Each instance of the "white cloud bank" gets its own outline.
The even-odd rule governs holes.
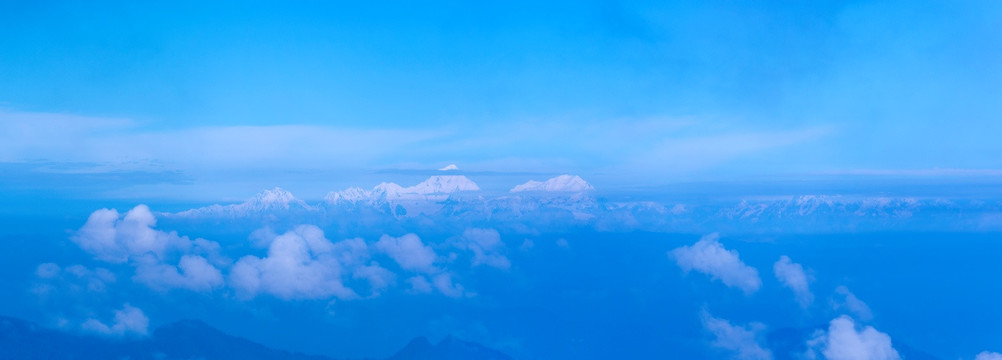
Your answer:
[[[222,286],[224,282],[220,270],[208,260],[206,256],[220,262],[224,261],[218,254],[219,244],[203,239],[190,240],[186,237],[178,236],[176,232],[167,232],[156,230],[156,218],[146,205],[138,205],[123,215],[112,209],[101,209],[93,212],[85,223],[71,238],[80,248],[98,260],[110,263],[128,263],[137,268],[134,280],[155,289],[162,290],[181,288],[197,291],[208,291]],[[177,266],[171,263],[180,256]]]
[[[89,332],[107,336],[121,337],[126,336],[137,335],[142,336],[148,333],[149,320],[141,309],[125,304],[122,309],[115,311],[114,318],[110,324],[106,324],[96,319],[91,318],[85,321],[81,326],[83,330]]]
[[[752,323],[747,326],[743,326],[733,325],[727,320],[714,317],[704,310],[701,317],[703,327],[708,331],[714,335],[713,346],[726,350],[733,353],[734,358],[744,360],[769,360],[773,359],[773,355],[769,350],[764,348],[759,344],[758,339],[766,327],[760,323]]]
[[[707,274],[713,279],[718,280],[731,287],[736,287],[742,290],[747,294],[753,293],[761,287],[761,280],[756,269],[745,264],[741,261],[737,251],[725,249],[722,244],[718,241],[719,235],[715,233],[703,237],[697,242],[690,246],[682,246],[671,251],[667,254],[675,260],[682,269],[687,273],[693,270]]]
[[[843,315],[831,321],[827,331],[819,331],[808,343],[809,348],[807,357],[811,359],[817,359],[819,351],[823,359],[832,360],[901,360],[899,353],[893,348],[890,337],[885,333],[880,332],[871,326],[866,326],[859,330],[851,317]]]
[[[284,299],[313,299],[335,297],[342,299],[359,298],[358,293],[344,284],[346,276],[368,280],[374,295],[394,281],[394,275],[374,262],[369,262],[370,252],[366,243],[360,239],[350,239],[334,243],[325,238],[322,230],[313,225],[301,225],[293,230],[279,236],[270,242],[267,257],[246,256],[240,259],[232,268],[229,276],[230,284],[242,298],[253,297],[261,293],[268,294]]]
[[[1002,354],[994,352],[993,352],[984,351],[976,355],[975,360],[1002,360]]]
[[[776,278],[786,287],[790,288],[794,293],[798,303],[802,308],[806,308],[813,302],[814,297],[809,288],[809,283],[813,280],[805,271],[802,265],[794,262],[788,257],[783,254],[773,267]]]

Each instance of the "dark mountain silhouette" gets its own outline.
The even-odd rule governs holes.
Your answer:
[[[334,360],[333,358],[272,349],[255,342],[226,334],[202,322],[194,320],[185,320],[158,327],[149,337],[116,339],[49,329],[24,320],[0,316],[0,359],[11,360],[34,359],[70,360],[111,359],[149,360],[220,360],[231,359],[254,360]],[[506,355],[477,344],[449,337],[436,345],[431,345],[426,338],[421,337],[415,339],[390,359],[397,360],[435,359],[439,360],[458,359],[512,359]]]

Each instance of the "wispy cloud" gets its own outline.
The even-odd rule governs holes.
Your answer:
[[[776,277],[784,286],[790,288],[794,293],[797,301],[803,309],[813,302],[814,297],[809,288],[809,283],[813,280],[810,275],[806,273],[802,265],[794,262],[787,256],[783,255],[774,265],[773,269]]]
[[[759,339],[766,327],[760,323],[752,323],[746,326],[733,325],[727,320],[713,317],[704,309],[701,315],[701,320],[704,328],[714,335],[713,346],[719,348],[732,352],[735,359],[748,360],[770,360],[774,358],[771,352],[759,344]]]

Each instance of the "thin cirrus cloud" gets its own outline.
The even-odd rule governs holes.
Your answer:
[[[719,241],[719,235],[715,233],[703,237],[693,245],[676,248],[667,254],[687,273],[694,270],[709,275],[713,280],[718,280],[728,286],[739,288],[747,294],[755,293],[761,286],[761,280],[756,269],[747,265],[741,260],[737,251],[726,249]]]
[[[601,169],[630,173],[658,171],[668,173],[683,173],[711,168],[726,161],[773,148],[792,146],[827,136],[833,131],[826,127],[769,131],[741,129],[723,129],[709,122],[648,119],[578,122],[558,119],[528,123],[515,121],[477,128],[441,126],[418,128],[355,128],[313,125],[212,126],[161,129],[146,127],[144,123],[128,119],[111,119],[61,114],[0,111],[0,162],[45,161],[64,164],[94,164],[87,171],[119,171],[123,169],[154,171],[181,171],[197,180],[208,174],[223,174],[237,171],[286,170],[375,169],[410,164],[436,170],[443,158],[463,161],[465,169],[476,171],[505,167],[506,171],[553,171],[557,169],[589,173]],[[563,136],[572,131],[576,136]]]

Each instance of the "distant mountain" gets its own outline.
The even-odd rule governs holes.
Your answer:
[[[513,358],[503,353],[485,347],[475,343],[458,340],[450,335],[437,344],[431,344],[426,338],[422,337],[415,338],[410,343],[397,353],[387,360],[466,360],[470,359],[485,360],[511,360]]]
[[[513,193],[518,192],[538,191],[551,192],[581,192],[595,190],[592,186],[579,177],[565,174],[547,180],[542,182],[531,180],[525,183],[516,186],[509,191]]]
[[[543,181],[529,181],[500,194],[482,191],[476,183],[463,175],[436,175],[408,188],[394,183],[382,183],[369,190],[353,187],[328,193],[320,204],[310,205],[279,188],[265,191],[242,203],[227,205],[215,205],[162,216],[183,221],[236,221],[243,220],[298,223],[311,222],[322,225],[338,224],[341,229],[404,226],[449,226],[460,228],[473,224],[504,228],[543,230],[578,227],[591,227],[602,230],[689,232],[776,233],[863,231],[978,231],[1002,229],[1002,201],[984,200],[814,194],[726,200],[707,199],[685,203],[659,202],[643,199],[627,201],[611,201],[597,197],[593,187],[578,176],[562,175]]]
[[[211,360],[239,359],[244,360],[334,360],[333,358],[272,349],[255,342],[226,334],[200,321],[186,320],[165,325],[155,330],[149,337],[116,339],[49,329],[27,321],[8,317],[0,317],[0,359],[11,360],[43,359],[52,360],[126,359],[135,360],[188,360],[192,359]],[[449,337],[435,346],[422,337],[414,340],[390,359],[396,360],[451,359],[512,359],[506,355],[477,344]]]
[[[215,205],[183,211],[175,214],[165,214],[169,216],[185,218],[238,218],[260,216],[272,216],[283,213],[296,212],[300,213],[314,211],[314,207],[301,200],[294,197],[292,193],[279,187],[276,187],[270,190],[266,190],[241,203],[228,205]]]

